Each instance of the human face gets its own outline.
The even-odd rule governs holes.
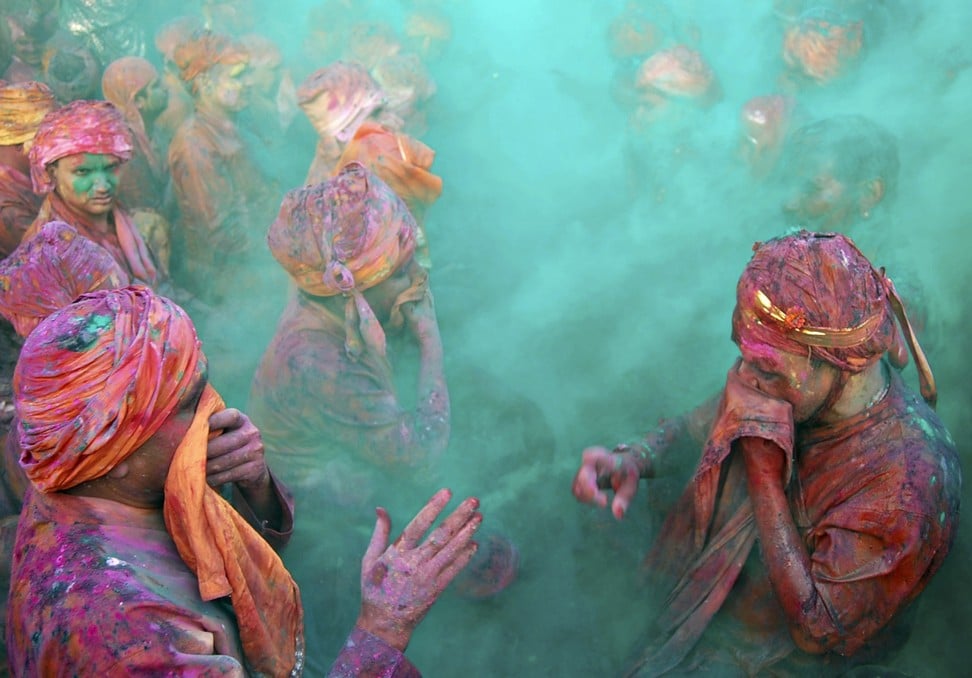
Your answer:
[[[792,405],[795,423],[803,423],[818,415],[836,381],[838,373],[834,367],[826,363],[812,359],[807,355],[797,355],[760,342],[743,339],[737,340],[742,357],[738,370],[741,377],[769,396],[787,401]]]
[[[827,170],[823,170],[808,179],[802,180],[801,184],[784,204],[783,210],[789,224],[821,230],[845,227],[857,217],[856,203],[852,189]]]
[[[109,214],[115,205],[120,172],[123,161],[114,155],[104,154],[75,154],[61,158],[50,166],[56,192],[72,209],[83,215],[95,218],[104,217]]]
[[[156,78],[135,95],[135,104],[141,114],[143,119],[149,121],[153,120],[167,108],[169,95],[168,91],[161,83],[160,78]]]
[[[383,322],[388,319],[395,302],[402,293],[411,286],[414,270],[418,265],[414,258],[410,258],[385,280],[364,292],[364,296],[379,319]]]
[[[210,102],[218,107],[231,112],[237,112],[246,107],[246,88],[243,76],[246,70],[246,65],[242,63],[234,64],[226,64],[218,63],[209,69],[207,76],[208,80],[205,84],[203,94]]]

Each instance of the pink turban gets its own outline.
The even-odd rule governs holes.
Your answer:
[[[120,111],[108,101],[78,100],[50,112],[42,120],[28,155],[31,166],[31,175],[34,191],[40,195],[53,191],[53,182],[46,170],[50,164],[64,157],[77,154],[97,154],[112,155],[124,161],[131,159],[133,148],[133,140],[131,131]]]
[[[37,234],[21,243],[19,247],[0,263],[0,313],[10,321],[19,335],[25,338],[47,315],[71,303],[86,292],[129,285],[128,276],[106,249],[79,234],[74,228],[63,222],[55,221],[44,225]]]

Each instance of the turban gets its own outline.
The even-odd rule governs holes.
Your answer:
[[[407,135],[395,132],[375,123],[365,122],[359,128],[345,149],[337,165],[337,169],[353,161],[360,162],[373,172],[406,202],[415,217],[420,213],[416,208],[428,206],[442,194],[442,179],[429,171],[435,158],[435,152],[425,144]]]
[[[180,70],[183,81],[195,85],[195,80],[198,76],[217,64],[246,64],[249,56],[227,36],[207,30],[200,30],[174,48],[173,55],[173,60]]]
[[[190,39],[195,32],[203,30],[203,24],[201,19],[194,16],[179,16],[162,25],[155,35],[155,46],[166,61],[175,62],[175,50],[184,42]]]
[[[311,74],[297,89],[298,104],[314,121],[319,134],[335,136],[341,141],[347,141],[361,123],[385,102],[385,93],[362,65],[354,62],[337,61]]]
[[[159,77],[158,71],[150,62],[143,58],[135,56],[124,56],[110,63],[102,75],[102,90],[105,98],[119,109],[130,127],[139,149],[154,170],[158,171],[158,161],[147,134],[142,116],[135,102],[136,96]]]
[[[405,204],[387,185],[357,161],[346,165],[330,180],[291,191],[285,196],[278,215],[269,230],[267,241],[273,255],[303,291],[314,296],[331,296],[342,294],[348,297],[345,318],[348,330],[358,326],[366,342],[381,330],[362,292],[382,282],[412,257],[415,247],[416,224]],[[353,357],[359,352],[355,336],[349,335],[346,347]],[[384,354],[383,335],[376,342]]]
[[[141,286],[87,293],[76,302],[51,313],[26,339],[13,377],[23,469],[40,491],[58,491],[103,476],[150,438],[174,410],[180,400],[199,377],[204,363],[193,323],[179,306]]]
[[[106,249],[79,234],[74,228],[63,222],[55,221],[44,225],[35,236],[25,241],[0,264],[0,313],[10,321],[19,335],[25,337],[49,314],[71,303],[86,292],[129,285],[128,276]]]
[[[205,362],[192,321],[178,305],[142,286],[93,292],[48,317],[27,338],[15,371],[14,385],[21,450],[21,465],[35,487],[43,492],[60,491],[104,475],[141,447],[166,421],[204,377]],[[241,642],[248,663],[259,675],[288,675],[298,662],[302,647],[302,610],[297,586],[274,551],[206,481],[206,455],[210,415],[225,407],[217,392],[206,385],[186,434],[174,450],[165,483],[163,518],[182,560],[196,574],[201,598],[207,601],[229,596],[237,618]]]
[[[35,193],[45,194],[53,190],[53,182],[45,169],[50,164],[66,156],[78,154],[101,154],[112,155],[124,161],[131,159],[133,147],[132,133],[120,111],[108,101],[78,100],[70,103],[47,114],[41,123],[28,154],[31,166],[31,176]]]
[[[830,364],[845,373],[859,373],[895,347],[899,335],[895,322],[896,315],[916,361],[921,379],[923,395],[934,400],[934,381],[893,284],[883,271],[877,271],[850,239],[842,234],[801,232],[754,245],[754,254],[737,284],[737,303],[733,318],[733,336],[737,340],[763,343],[794,354],[802,354]]]
[[[47,85],[36,81],[3,84],[0,88],[0,145],[9,146],[29,142],[34,136],[44,116],[57,105],[53,93]]]

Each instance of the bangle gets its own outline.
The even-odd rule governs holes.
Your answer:
[[[625,454],[629,453],[633,454],[639,463],[640,471],[640,477],[645,478],[649,478],[653,475],[655,463],[655,454],[651,446],[639,442],[632,444],[623,443],[616,446],[612,451],[614,454]]]

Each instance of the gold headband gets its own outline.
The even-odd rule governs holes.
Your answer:
[[[762,315],[775,321],[789,335],[796,335],[793,339],[805,345],[832,348],[849,348],[864,342],[871,336],[882,320],[881,315],[874,315],[855,327],[847,328],[829,328],[808,326],[804,310],[796,306],[784,310],[774,304],[764,292],[758,289],[755,293],[757,309]]]

